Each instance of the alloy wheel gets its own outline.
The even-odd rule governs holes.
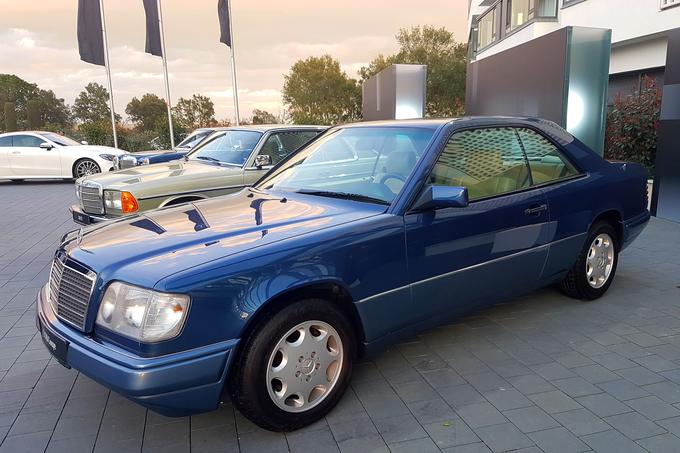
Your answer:
[[[266,379],[269,396],[277,407],[287,412],[304,412],[318,405],[329,395],[339,380],[344,360],[343,344],[337,331],[329,323],[314,320],[301,323],[288,331],[277,343],[268,360]]]
[[[586,275],[589,285],[594,288],[600,288],[605,285],[609,278],[613,268],[615,253],[614,244],[612,239],[607,233],[602,233],[597,236],[590,245],[586,259]]]

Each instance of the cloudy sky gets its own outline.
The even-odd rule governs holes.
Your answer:
[[[282,108],[280,92],[284,75],[296,60],[327,53],[338,59],[349,76],[357,77],[357,70],[379,53],[389,54],[396,50],[395,35],[400,28],[428,24],[445,27],[453,32],[459,41],[467,41],[466,18],[467,0],[300,0],[232,0],[233,23],[242,116],[249,116],[253,108],[262,108],[278,114]],[[76,37],[77,0],[0,0],[0,73],[15,74],[46,89],[51,89],[70,104],[88,82],[106,83],[104,68],[79,61]],[[227,47],[219,43],[219,30],[216,12],[217,0],[162,0],[172,101],[198,93],[210,96],[216,104],[216,116],[220,119],[233,117],[231,82]],[[144,14],[141,0],[105,0],[105,6],[116,111],[121,112],[132,97],[152,92],[164,97],[161,59],[144,53]]]

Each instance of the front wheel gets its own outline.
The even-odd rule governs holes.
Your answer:
[[[618,253],[620,249],[617,233],[609,223],[599,222],[594,225],[589,232],[586,242],[575,264],[566,277],[560,284],[561,289],[570,297],[585,300],[593,300],[603,296],[611,284],[616,271],[618,260]]]
[[[350,322],[344,312],[334,304],[320,299],[305,299],[289,305],[260,322],[245,341],[230,377],[230,387],[232,398],[236,406],[246,417],[263,428],[275,431],[291,431],[310,424],[326,415],[340,399],[349,383],[356,346],[355,336]]]
[[[79,178],[85,176],[87,176],[101,172],[99,165],[94,161],[90,159],[82,159],[74,165],[73,174],[74,178]]]

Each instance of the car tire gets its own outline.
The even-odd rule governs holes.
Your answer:
[[[101,173],[101,168],[94,160],[85,158],[77,161],[74,165],[72,170],[74,179],[77,179],[81,177],[90,175],[98,173]]]
[[[606,222],[598,222],[591,227],[585,244],[575,264],[564,279],[560,283],[560,287],[565,294],[571,297],[582,300],[594,300],[604,295],[613,281],[617,267],[620,248],[619,239],[616,231],[612,225]]]
[[[356,352],[356,335],[346,314],[336,305],[323,299],[304,299],[287,306],[279,311],[271,313],[258,323],[244,342],[230,375],[229,388],[233,402],[243,415],[262,428],[274,431],[290,431],[306,426],[325,416],[338,403],[349,383],[352,370],[352,362]]]

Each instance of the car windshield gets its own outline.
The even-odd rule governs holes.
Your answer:
[[[58,145],[65,146],[79,146],[82,144],[78,142],[65,136],[53,133],[40,133],[39,135],[53,142]]]
[[[177,146],[177,148],[192,148],[198,144],[202,140],[212,132],[209,130],[199,130],[201,131],[196,131],[188,136],[181,142]]]
[[[258,189],[287,191],[385,204],[391,203],[401,190],[422,155],[434,133],[434,128],[377,127],[353,127],[337,130],[314,142],[295,155],[258,184]]]
[[[230,165],[240,166],[244,165],[259,141],[263,134],[255,131],[231,130],[217,132],[206,139],[188,155],[189,159],[206,161]]]

